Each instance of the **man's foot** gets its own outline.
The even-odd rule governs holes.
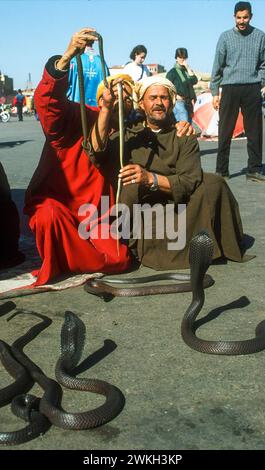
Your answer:
[[[263,173],[256,172],[254,173],[246,173],[246,180],[248,180],[256,182],[261,182],[265,183],[265,175],[261,174]]]
[[[217,172],[215,174],[222,177],[226,180],[229,180],[230,178],[230,177],[229,173],[225,173]]]

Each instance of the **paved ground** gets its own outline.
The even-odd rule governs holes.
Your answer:
[[[95,377],[109,381],[121,389],[126,399],[125,407],[118,417],[108,424],[97,429],[85,431],[68,431],[53,427],[43,436],[13,449],[168,449],[172,450],[195,449],[265,449],[264,375],[265,351],[248,356],[226,357],[201,354],[189,348],[181,339],[180,330],[181,319],[191,299],[190,293],[127,299],[117,298],[108,303],[85,293],[82,286],[59,293],[44,293],[3,302],[0,309],[21,312],[9,324],[1,317],[1,338],[11,343],[37,321],[30,313],[35,312],[43,313],[52,319],[52,325],[26,347],[26,353],[52,377],[59,350],[59,336],[65,310],[71,310],[82,318],[87,327],[87,341],[83,359],[93,354],[81,367],[83,377]],[[265,248],[264,214],[265,198],[265,185],[246,181],[241,171],[247,165],[246,140],[233,141],[231,156],[231,178],[229,184],[239,202],[245,232],[255,240],[250,252],[257,255],[256,259],[244,264],[232,263],[211,266],[209,272],[215,279],[215,285],[206,291],[206,302],[200,317],[205,319],[197,335],[207,339],[239,340],[253,337],[256,325],[265,318],[264,278]],[[37,163],[44,139],[38,122],[29,117],[20,124],[13,117],[9,123],[0,125],[0,159],[6,171],[17,205],[22,208],[24,191]],[[90,409],[102,402],[101,398],[90,394],[66,391],[63,404],[69,410]],[[216,142],[200,142],[203,168],[209,171],[215,170]],[[13,430],[20,425],[7,407],[1,409],[1,430]],[[1,388],[11,382],[7,374],[1,369]],[[146,273],[151,271],[141,267],[140,272]]]

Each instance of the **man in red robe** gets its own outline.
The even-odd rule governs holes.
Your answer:
[[[42,265],[37,275],[36,285],[41,285],[61,274],[92,272],[117,273],[128,269],[131,264],[131,259],[127,246],[121,241],[118,254],[116,241],[110,234],[110,225],[109,210],[115,202],[115,198],[110,168],[97,168],[82,148],[83,138],[79,103],[69,102],[66,96],[68,85],[68,70],[71,59],[84,50],[88,42],[95,38],[91,33],[93,29],[86,27],[73,35],[64,56],[54,56],[47,62],[42,79],[37,88],[34,97],[35,105],[46,139],[39,164],[32,178],[26,193],[24,212],[29,216],[29,226],[35,233],[37,247],[42,260]],[[77,230],[87,214],[79,209],[85,203],[96,209],[93,218],[93,227],[98,230],[98,236],[82,238]],[[93,126],[98,114],[97,108],[87,107],[86,110],[89,129]],[[88,232],[92,230],[92,224],[88,224]],[[106,197],[102,205],[102,196]]]

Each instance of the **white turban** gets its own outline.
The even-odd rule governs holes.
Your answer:
[[[159,75],[155,75],[153,76],[147,77],[135,83],[134,92],[134,98],[137,104],[140,102],[143,97],[146,91],[150,86],[155,85],[159,85],[163,86],[168,89],[173,105],[174,107],[176,100],[177,92],[175,87],[171,81],[166,78]]]

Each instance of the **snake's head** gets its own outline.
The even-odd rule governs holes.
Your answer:
[[[189,255],[191,271],[191,275],[200,276],[202,280],[212,260],[213,250],[213,242],[206,231],[201,231],[191,240],[190,245],[190,251]]]
[[[76,366],[81,358],[83,350],[85,339],[85,335],[86,329],[84,324],[82,320],[76,315],[70,311],[65,311],[65,319],[61,331],[61,356],[64,356],[65,360],[67,360],[72,367]]]

